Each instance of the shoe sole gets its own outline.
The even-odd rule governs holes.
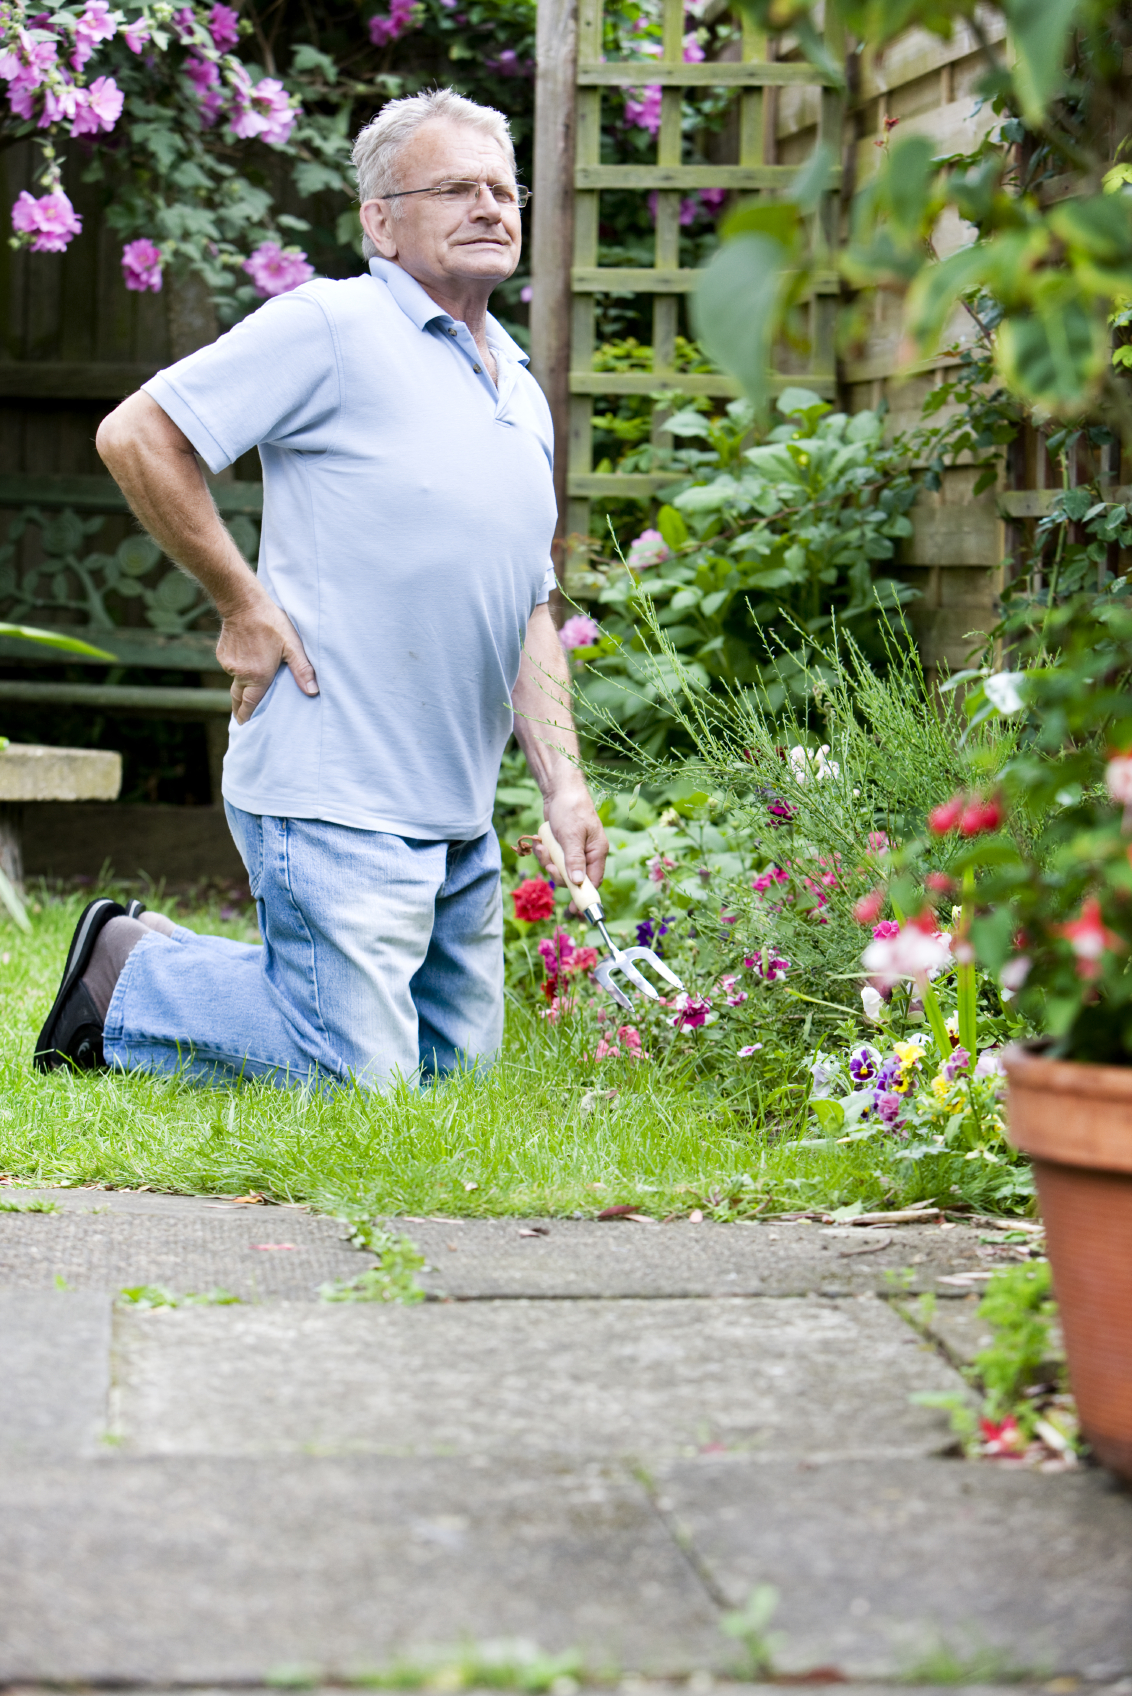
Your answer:
[[[110,918],[125,916],[125,911],[119,903],[108,898],[99,898],[89,904],[80,917],[70,947],[60,986],[47,1019],[38,1037],[33,1062],[38,1071],[47,1072],[67,1062],[65,1057],[54,1046],[54,1030],[64,1003],[89,964],[97,938]]]

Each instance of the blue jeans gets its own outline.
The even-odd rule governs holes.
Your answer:
[[[470,842],[415,840],[316,821],[254,816],[227,805],[227,816],[257,904],[262,947],[177,929],[172,938],[151,932],[132,949],[116,987],[105,1020],[104,1050],[112,1067],[181,1074],[206,1082],[261,1076],[280,1086],[353,1080],[381,1090],[400,1078],[439,1076],[460,1066],[491,1062],[501,1045],[503,1017],[502,909],[499,844],[493,830]]]

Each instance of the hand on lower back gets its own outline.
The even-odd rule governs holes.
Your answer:
[[[316,677],[298,635],[286,614],[261,591],[252,602],[224,619],[217,647],[217,658],[222,668],[233,676],[231,691],[234,714],[238,723],[245,724],[262,700],[281,666],[288,665],[303,693],[312,696],[318,693]]]

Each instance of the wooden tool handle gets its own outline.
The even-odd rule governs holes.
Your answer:
[[[565,884],[574,906],[581,912],[586,913],[596,907],[601,912],[601,900],[597,890],[587,876],[580,885],[575,885],[567,874],[562,848],[555,837],[548,821],[544,821],[540,827],[538,835],[550,857],[557,875]]]

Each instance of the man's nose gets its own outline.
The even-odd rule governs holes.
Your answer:
[[[492,222],[502,221],[503,211],[499,204],[496,200],[490,186],[485,183],[480,183],[477,197],[472,206],[471,212],[473,216],[477,216]]]

